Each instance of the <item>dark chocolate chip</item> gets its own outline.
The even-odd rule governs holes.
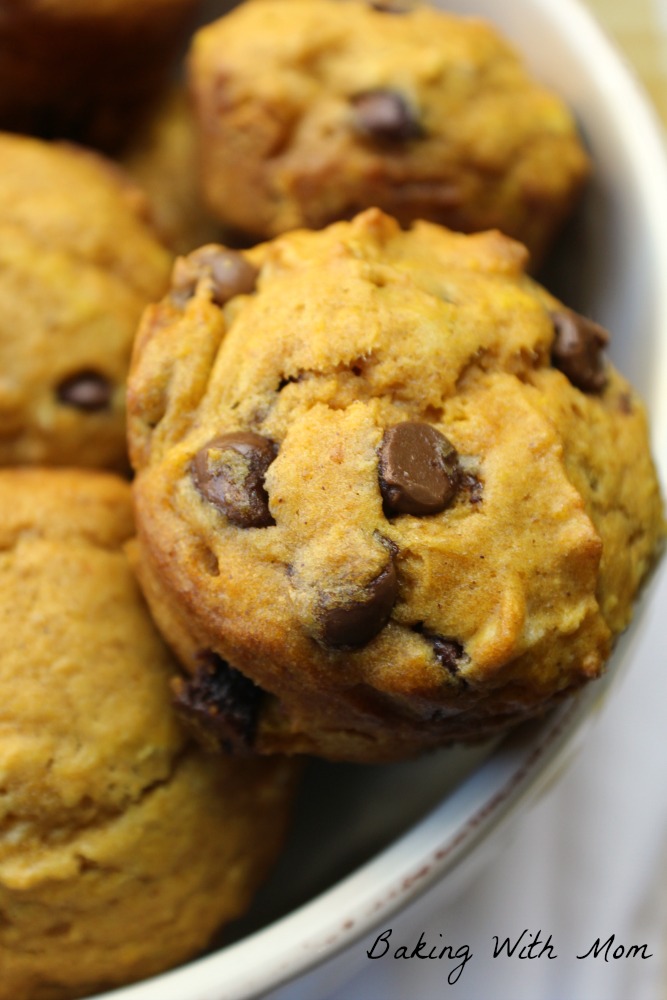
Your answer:
[[[175,264],[172,279],[172,292],[177,301],[183,303],[193,295],[199,281],[203,277],[208,277],[211,282],[213,302],[221,306],[235,296],[241,294],[249,294],[255,290],[258,273],[258,269],[248,261],[242,253],[214,244],[209,244],[194,251],[186,257],[179,258]]]
[[[196,487],[207,500],[221,510],[231,522],[242,528],[265,527],[275,523],[269,509],[268,497],[264,487],[266,471],[277,455],[277,446],[272,440],[252,432],[237,431],[215,437],[199,450],[193,459],[192,472]]]
[[[460,642],[454,639],[442,636],[425,627],[422,622],[413,628],[431,645],[436,659],[450,674],[457,675],[462,665],[469,662],[469,658]]]
[[[354,96],[352,100],[355,127],[362,134],[376,141],[395,143],[402,143],[422,135],[422,129],[411,108],[400,94],[390,89],[376,89],[363,92]]]
[[[423,633],[433,647],[434,654],[439,663],[450,673],[458,673],[461,665],[467,658],[464,652],[463,646],[455,640],[446,638],[436,635],[429,636],[427,633]]]
[[[453,500],[459,486],[460,475],[457,452],[451,442],[432,425],[419,422],[408,421],[388,428],[385,432],[380,450],[379,465],[379,483],[387,516],[403,513],[418,515],[435,514],[445,509]]]
[[[603,351],[609,340],[609,334],[603,327],[591,320],[571,310],[564,310],[551,312],[555,333],[552,349],[552,361],[555,367],[562,371],[573,385],[585,392],[598,393],[604,389],[607,381],[606,367]]]
[[[401,3],[396,0],[369,0],[369,6],[378,12],[392,14],[406,14],[410,12],[410,7],[405,4]]]
[[[318,616],[323,644],[333,648],[355,648],[364,645],[380,632],[388,620],[398,595],[398,581],[393,561],[391,557],[383,570],[372,580],[366,586],[356,601],[341,605],[336,604],[326,597],[322,599],[318,611]]]
[[[211,739],[229,751],[246,751],[252,747],[256,733],[258,713],[262,692],[252,681],[212,651],[208,651],[199,655],[200,664],[194,676],[186,680],[180,680],[175,686],[175,703],[178,710],[202,741],[211,743]]]
[[[481,503],[483,498],[483,482],[470,472],[462,472],[460,478],[459,484],[461,490],[467,492],[470,504],[476,504]]]
[[[107,409],[110,405],[113,391],[110,381],[103,375],[93,370],[83,370],[64,379],[57,387],[57,396],[59,401],[64,404],[88,412],[92,412]]]

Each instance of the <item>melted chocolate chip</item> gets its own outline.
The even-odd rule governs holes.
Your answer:
[[[264,487],[264,480],[268,467],[275,458],[278,450],[274,441],[253,432],[236,431],[216,437],[199,450],[193,459],[192,474],[197,489],[208,501],[222,511],[232,523],[242,528],[265,527],[275,523],[269,509],[268,497]]]
[[[352,98],[355,128],[362,134],[376,141],[392,143],[402,143],[422,135],[422,129],[411,108],[399,93],[388,89],[376,89],[361,93]]]
[[[379,484],[387,516],[405,513],[417,515],[435,514],[445,509],[453,500],[459,486],[460,476],[457,453],[452,443],[432,425],[408,421],[388,428],[385,432],[380,450],[379,463]]]
[[[458,673],[461,663],[465,661],[466,657],[463,647],[460,643],[455,640],[446,638],[436,635],[427,635],[425,632],[425,636],[431,644],[433,648],[434,654],[439,663],[450,673]]]
[[[406,14],[410,12],[410,7],[395,0],[369,0],[369,6],[378,12],[392,14]]]
[[[467,492],[470,504],[477,504],[482,502],[483,496],[483,482],[470,472],[463,472],[460,477],[460,490]]]
[[[363,592],[356,601],[342,605],[333,604],[326,597],[322,599],[318,614],[323,644],[333,648],[355,648],[364,645],[380,632],[388,620],[397,597],[398,591],[397,576],[392,558],[379,574],[367,584]]]
[[[211,244],[194,251],[186,257],[177,260],[172,277],[172,292],[177,301],[183,303],[193,295],[200,279],[206,277],[210,278],[212,291],[212,301],[221,306],[236,295],[249,294],[255,290],[259,270],[240,253],[215,244]]]
[[[414,631],[422,635],[431,646],[435,657],[448,673],[455,675],[459,673],[461,665],[469,661],[469,657],[465,652],[463,645],[455,639],[444,637],[430,630],[420,623],[414,627]]]
[[[585,392],[598,393],[605,388],[607,377],[603,351],[609,340],[609,333],[597,323],[571,310],[563,310],[551,313],[555,334],[552,350],[552,361],[554,366],[564,373],[573,385]]]
[[[229,751],[247,751],[253,744],[256,731],[258,714],[262,691],[249,679],[212,651],[207,651],[198,657],[201,663],[193,677],[178,682],[175,687],[175,702],[177,709],[203,742],[214,741]]]
[[[103,375],[93,370],[83,370],[64,379],[57,387],[57,396],[60,403],[88,412],[98,411],[109,407],[112,399],[112,386],[109,380]]]

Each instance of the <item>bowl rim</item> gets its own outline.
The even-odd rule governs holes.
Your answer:
[[[591,719],[622,668],[637,623],[621,638],[607,674],[538,723],[526,723],[507,737],[481,764],[421,820],[354,872],[296,910],[232,945],[148,980],[99,995],[98,1000],[221,1000],[249,1000],[285,984],[351,946],[460,866],[490,834],[499,831],[511,815],[530,802],[574,754]],[[667,380],[667,284],[660,281],[662,263],[667,274],[667,163],[660,120],[637,78],[582,0],[532,0],[560,33],[567,36],[574,52],[591,68],[592,78],[603,84],[607,100],[621,104],[632,122],[633,144],[631,160],[643,214],[652,269],[651,284],[654,298],[655,352],[651,405],[654,433],[654,455],[664,483],[667,478],[667,434],[656,435],[656,428],[667,429],[667,393],[658,391],[658,379]]]
[[[493,831],[494,837],[554,779],[575,753],[598,707],[619,672],[619,663],[594,685],[590,685],[540,722],[527,722],[508,735],[485,761],[418,822],[386,848],[329,889],[278,920],[235,943],[185,965],[142,982],[99,995],[99,1000],[204,1000],[252,1000],[288,983],[354,944],[458,868]]]

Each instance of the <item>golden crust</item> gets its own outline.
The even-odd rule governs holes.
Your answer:
[[[245,253],[260,272],[255,293],[235,296],[220,309],[207,275],[184,305],[175,294],[147,312],[137,341],[129,389],[130,439],[134,466],[140,573],[154,615],[188,671],[195,672],[198,652],[210,649],[266,692],[255,742],[258,751],[293,750],[352,760],[392,759],[451,741],[479,738],[547,708],[553,701],[601,673],[615,637],[629,622],[634,596],[654,557],[663,532],[661,500],[649,451],[644,411],[626,382],[608,365],[604,392],[582,392],[550,363],[555,334],[551,313],[561,305],[524,275],[525,250],[496,232],[465,237],[423,222],[406,232],[376,209],[317,233],[298,231]],[[435,427],[455,445],[467,483],[450,507],[430,516],[385,515],[377,463],[386,427],[415,420]],[[241,529],[205,496],[192,473],[195,456],[214,437],[243,430],[261,434],[279,446],[264,481],[274,525]],[[339,650],[322,641],[322,607],[358,600],[392,551],[398,591],[388,622],[361,648]],[[445,639],[461,659],[447,666],[435,642]]]

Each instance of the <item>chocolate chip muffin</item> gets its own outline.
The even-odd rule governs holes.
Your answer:
[[[79,148],[0,133],[0,465],[32,463],[123,468],[126,464],[124,384],[135,330],[144,305],[164,293],[173,259],[156,237],[146,217],[146,200],[137,187],[111,162]]]
[[[258,752],[302,752],[355,761],[394,760],[438,745],[486,737],[539,713],[602,672],[616,636],[629,622],[634,598],[662,543],[662,509],[641,402],[606,357],[607,331],[569,309],[525,275],[526,250],[497,232],[466,236],[421,221],[407,232],[378,210],[369,211],[319,232],[297,231],[242,253],[209,246],[178,262],[171,294],[144,316],[131,372],[129,407],[142,582],[159,624],[190,675],[177,689],[183,711],[225,744]]]
[[[465,232],[497,227],[528,245],[537,264],[574,203],[589,169],[571,115],[560,100],[533,80],[512,48],[484,21],[445,13],[430,5],[329,0],[251,0],[197,33],[190,52],[189,71],[198,116],[204,191],[210,206],[224,223],[262,240],[300,226],[316,228],[376,205],[406,224],[416,219],[428,219]]]
[[[280,759],[235,761],[204,753],[177,721],[168,685],[175,664],[149,617],[123,548],[134,532],[129,487],[123,480],[102,472],[23,469],[0,471],[0,685],[3,721],[0,737],[2,834],[0,841],[0,997],[5,1000],[69,1000],[145,977],[185,960],[205,947],[218,927],[243,912],[281,845],[294,782],[294,766]]]
[[[13,0],[2,5],[0,24],[0,128],[51,138],[64,138],[85,142],[108,151],[123,145],[131,127],[140,124],[141,116],[164,84],[194,25],[202,0],[95,0]]]

